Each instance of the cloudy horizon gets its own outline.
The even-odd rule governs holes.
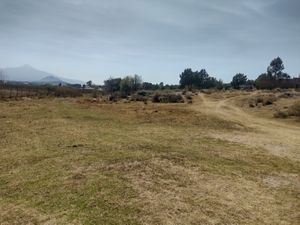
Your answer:
[[[293,76],[298,76],[300,72],[300,13],[300,0],[216,0],[212,1],[196,0],[125,0],[121,1],[111,0],[43,0],[0,0],[0,67],[12,67],[28,64],[38,69],[69,78],[80,80],[92,80],[96,83],[101,83],[110,76],[117,77],[133,74],[140,74],[145,81],[170,83],[174,84],[178,83],[180,73],[186,68],[197,70],[204,68],[212,75],[227,82],[237,73],[243,72],[252,80],[264,72],[272,59],[279,56],[283,59],[286,68],[286,72]]]

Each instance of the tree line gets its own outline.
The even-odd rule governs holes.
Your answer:
[[[235,74],[230,83],[226,83],[210,75],[204,68],[199,71],[194,71],[191,69],[185,69],[179,76],[180,80],[178,85],[169,85],[162,82],[158,84],[154,84],[150,82],[143,82],[142,77],[138,75],[126,76],[123,78],[115,78],[111,77],[104,81],[104,86],[98,86],[93,84],[92,81],[88,81],[84,87],[71,86],[73,88],[78,89],[80,88],[85,89],[85,87],[90,87],[98,91],[100,87],[105,92],[111,95],[116,93],[121,96],[124,97],[131,95],[139,90],[151,91],[169,89],[190,89],[188,90],[197,89],[219,89],[219,90],[232,88],[237,89],[242,89],[261,88],[259,89],[281,87],[285,88],[294,87],[300,87],[300,79],[292,79],[290,75],[284,72],[285,67],[281,58],[279,57],[272,60],[265,73],[261,73],[256,80],[249,80],[246,74],[240,73]],[[0,69],[0,87],[5,84],[4,80],[5,80],[4,74]]]
[[[143,82],[142,77],[138,75],[134,75],[132,76],[126,76],[123,78],[115,78],[111,77],[108,79],[104,81],[103,90],[107,93],[111,95],[117,93],[118,93],[123,97],[129,96],[139,90],[151,91],[167,89],[178,89],[180,85],[170,85],[166,84],[166,85],[162,82],[158,84],[154,84],[150,82]]]
[[[131,76],[127,76],[123,78],[114,78],[110,77],[109,79],[104,81],[104,85],[103,88],[107,93],[112,94],[118,92],[123,96],[127,96],[130,95],[138,90],[151,90],[174,89],[210,89],[212,88],[221,90],[222,89],[230,89],[228,88],[239,89],[243,88],[250,89],[255,87],[260,89],[260,82],[267,82],[271,83],[277,81],[286,80],[290,80],[291,76],[284,72],[285,67],[281,58],[277,57],[278,58],[273,59],[268,67],[266,72],[261,74],[256,80],[251,80],[243,73],[238,73],[234,75],[230,83],[225,83],[221,80],[219,80],[213,76],[209,75],[209,74],[204,68],[199,71],[194,71],[191,69],[186,69],[180,74],[180,78],[179,85],[166,85],[163,83],[155,84],[148,82],[143,82],[141,77],[137,75]]]
[[[206,89],[210,88],[223,89],[232,88],[236,89],[247,88],[251,88],[276,87],[280,87],[280,85],[287,87],[299,87],[296,85],[300,85],[300,81],[296,79],[291,79],[291,76],[283,71],[285,68],[282,59],[278,57],[273,59],[268,67],[266,72],[261,74],[256,80],[252,80],[248,79],[247,75],[242,73],[238,73],[232,77],[232,81],[228,84],[223,83],[222,80],[218,80],[207,73],[205,69],[202,69],[200,72],[196,71],[194,72],[190,69],[186,69],[180,76],[180,88],[197,89]]]

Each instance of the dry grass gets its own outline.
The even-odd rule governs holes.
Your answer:
[[[248,95],[216,93],[209,95],[193,96],[194,104],[150,104],[146,106],[142,103],[119,104],[100,104],[64,99],[0,102],[0,224],[297,224],[299,220],[300,169],[299,158],[299,123],[277,120],[268,116],[268,112],[259,118],[255,112],[245,110],[238,106],[239,101]],[[272,142],[275,150],[270,148]]]

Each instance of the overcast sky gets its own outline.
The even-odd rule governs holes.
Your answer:
[[[253,78],[265,71],[271,60],[278,56],[282,57],[286,67],[286,71],[294,76],[300,74],[300,0],[142,0],[0,0],[0,67],[11,67],[29,64],[36,68],[62,76],[82,80],[90,79],[97,83],[101,83],[106,78],[110,76],[116,77],[133,74],[140,74],[145,81],[172,83],[178,83],[180,73],[186,68],[197,70],[204,68],[212,75],[229,82],[234,74],[242,72]]]

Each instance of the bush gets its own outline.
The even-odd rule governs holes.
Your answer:
[[[144,102],[148,100],[148,97],[146,96],[141,95],[137,94],[133,95],[132,94],[131,100],[134,101],[140,101]]]
[[[277,99],[275,95],[260,95],[262,96],[257,96],[255,100],[255,105],[258,106],[260,104],[264,106],[268,105],[272,105]],[[250,104],[253,104],[253,102],[250,102]]]
[[[264,98],[263,104],[264,106],[269,105],[271,105],[277,100],[275,96],[266,96],[268,97]]]
[[[190,95],[186,95],[186,99],[188,100],[192,100],[193,99],[192,95],[188,94]]]
[[[119,92],[115,92],[112,94],[107,96],[107,100],[111,102],[117,102],[120,98],[121,100],[121,93]]]
[[[274,113],[274,117],[277,118],[284,118],[282,119],[288,118],[289,114],[287,112],[283,111],[276,111],[278,112]]]
[[[155,93],[153,97],[152,98],[152,102],[157,103],[184,103],[184,99],[183,99],[182,95],[173,93]]]
[[[292,98],[295,96],[293,95],[295,94],[291,93],[286,92],[286,93],[280,95],[279,98]]]
[[[289,115],[292,116],[299,117],[300,119],[300,102],[295,103],[292,107],[291,105],[291,108],[289,110]]]
[[[256,105],[259,103],[263,103],[264,100],[262,96],[258,96],[255,101]]]
[[[59,87],[61,88],[55,88],[54,92],[54,96],[57,97],[78,97],[82,96],[81,90],[77,89],[64,87]]]
[[[143,97],[148,96],[149,96],[153,93],[150,91],[140,90],[142,91],[138,91],[136,94],[140,96],[145,96]]]

